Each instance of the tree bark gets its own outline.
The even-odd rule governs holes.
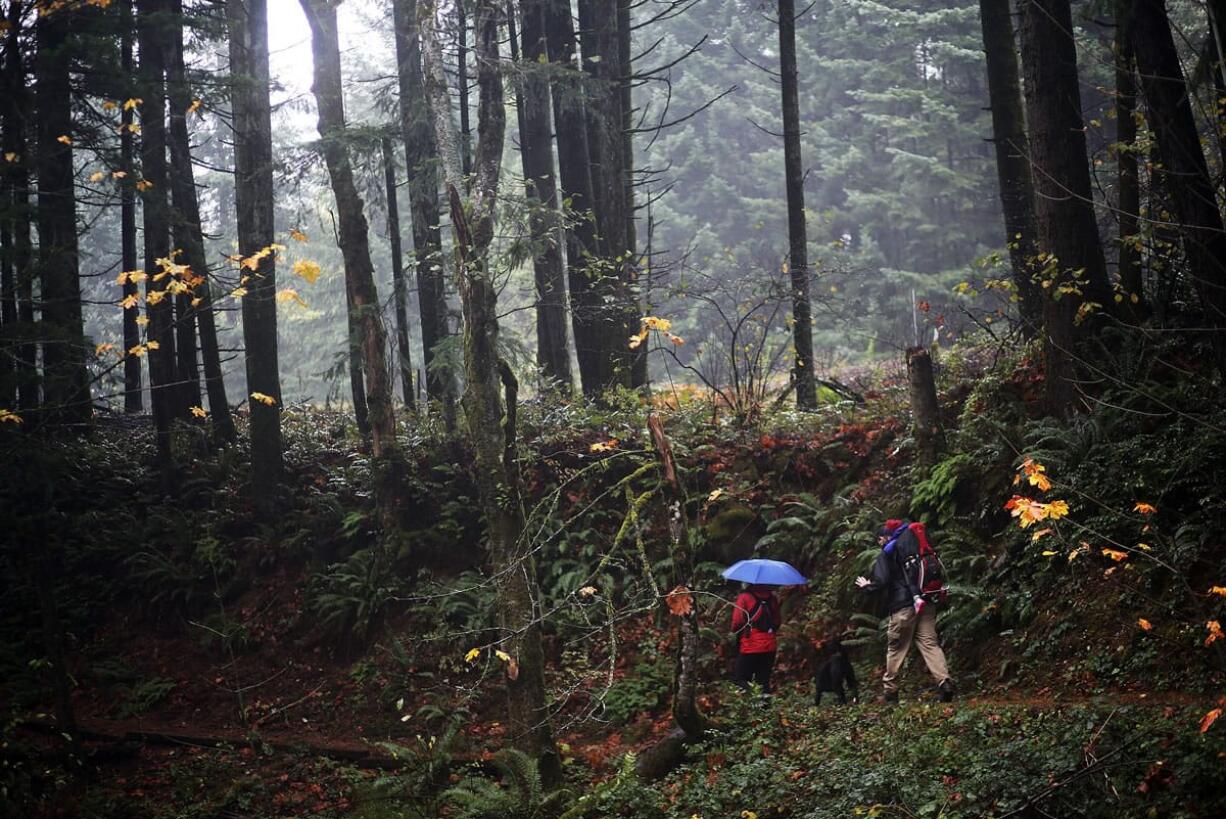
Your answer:
[[[399,209],[395,171],[395,164],[390,137],[383,137],[381,143],[385,180],[388,230],[391,253],[395,309],[397,326],[397,339],[398,361],[403,396],[406,409],[409,413],[414,412],[416,404],[409,336],[407,304],[407,286],[404,278]]]
[[[235,164],[235,192],[239,254],[247,258],[274,242],[274,214],[267,4],[266,0],[245,0],[227,3]],[[250,433],[252,452],[252,489],[258,502],[266,507],[271,502],[283,476],[283,451],[281,429],[281,394],[278,362],[275,257],[270,254],[252,271],[244,271],[248,293],[241,301],[248,392],[259,392],[274,399],[271,405],[255,399],[250,401]]]
[[[465,420],[474,455],[474,470],[498,586],[504,649],[513,658],[507,665],[508,714],[515,743],[538,761],[542,778],[548,785],[560,781],[561,768],[546,709],[543,656],[537,606],[534,560],[523,536],[524,521],[517,463],[515,417],[516,387],[510,368],[498,358],[497,291],[486,260],[493,236],[496,198],[505,128],[504,96],[498,61],[498,13],[491,0],[479,0],[473,5],[479,94],[478,136],[467,208],[460,198],[462,180],[458,146],[446,101],[448,97],[434,0],[421,2],[418,20],[423,39],[426,80],[448,190],[456,251],[456,276],[464,314]],[[499,383],[506,384],[505,412]]]
[[[647,421],[654,448],[661,463],[665,496],[669,501],[668,516],[677,523],[675,527],[670,523],[672,534],[673,589],[683,587],[692,591],[694,587],[695,556],[692,547],[686,515],[686,498],[678,476],[670,445],[659,416],[651,412]],[[678,655],[674,684],[673,715],[678,727],[685,733],[684,741],[693,742],[701,739],[705,730],[705,721],[698,704],[698,662],[700,653],[698,607],[696,598],[690,611],[680,617]]]
[[[792,374],[798,409],[809,409],[817,406],[814,372],[806,219],[804,196],[804,169],[801,155],[798,92],[798,74],[795,39],[795,0],[779,0],[778,5],[782,105],[784,132],[785,176],[788,212],[789,256],[789,274],[793,307],[793,341],[795,360]]]
[[[906,359],[914,433],[920,463],[930,467],[936,463],[945,446],[945,438],[939,410],[932,360],[927,347],[911,347],[906,350]]]
[[[1037,234],[1045,293],[1044,312],[1046,384],[1046,409],[1052,415],[1063,415],[1072,411],[1076,397],[1076,347],[1084,334],[1078,321],[1081,305],[1091,303],[1106,311],[1112,303],[1093,205],[1069,0],[1021,0],[1022,24],[1020,28],[1035,195]]]
[[[465,0],[455,0],[456,26],[456,65],[459,108],[461,159],[463,173],[467,177],[472,171],[468,55],[468,21],[465,6]]]
[[[172,233],[176,247],[182,248],[193,279],[199,279],[190,293],[184,295],[184,309],[191,312],[191,324],[198,328],[210,415],[215,436],[220,442],[233,443],[237,436],[225,389],[210,283],[210,272],[205,248],[187,124],[188,111],[193,104],[184,61],[182,6],[180,0],[171,0],[171,9],[178,21],[170,41],[168,73],[170,154],[171,160],[170,174],[174,208]],[[194,394],[187,396],[199,402],[199,386],[195,376],[194,353],[191,357],[192,370],[188,374]],[[180,350],[185,337],[180,336]]]
[[[162,0],[138,0],[137,26],[138,30],[141,131],[141,180],[124,180],[141,186],[145,282],[150,389],[159,462],[164,472],[168,473],[173,469],[174,455],[172,447],[171,426],[173,419],[180,414],[177,408],[175,337],[172,301],[160,261],[170,256],[164,84],[166,39],[164,32],[166,5]]]
[[[0,146],[3,154],[15,158],[0,164],[0,325],[3,329],[1,356],[0,400],[6,408],[34,408],[37,404],[37,374],[34,364],[36,352],[26,340],[32,337],[32,315],[27,319],[23,314],[30,297],[30,281],[33,275],[30,230],[31,217],[26,146],[27,109],[26,72],[20,46],[22,27],[23,3],[13,0],[8,7],[8,27],[3,46],[3,75],[0,81]]]
[[[1012,271],[1019,297],[1019,312],[1023,331],[1029,338],[1036,335],[1042,322],[1042,293],[1034,274],[1038,252],[1035,234],[1034,193],[1025,127],[1025,118],[1011,10],[1010,0],[980,0],[980,8],[999,190]]]
[[[438,150],[424,88],[416,0],[392,0],[399,84],[399,109],[404,142],[416,269],[426,393],[428,399],[451,404],[454,400],[454,379],[451,373],[433,367],[436,346],[448,335],[447,310],[443,273],[438,192]],[[452,412],[446,409],[445,415],[451,418]]]
[[[134,184],[137,178],[134,157],[134,135],[131,127],[134,122],[134,111],[122,105],[120,131],[120,169],[125,174],[120,185],[121,229],[121,264],[123,272],[134,271],[138,266],[136,222],[137,202]],[[139,310],[134,308],[122,310],[124,365],[124,390],[125,412],[140,413],[144,410],[142,375],[142,357],[127,355],[127,351],[140,344],[140,330],[137,321]],[[122,8],[121,65],[125,78],[134,75],[132,0],[125,0]],[[135,302],[139,295],[139,284],[125,277],[122,287],[122,296]]]
[[[603,386],[599,363],[602,355],[601,329],[598,320],[603,304],[596,282],[600,272],[592,263],[600,252],[597,245],[592,176],[589,161],[587,118],[583,75],[578,66],[575,30],[569,0],[544,0],[543,10],[548,58],[558,78],[553,83],[553,103],[561,192],[576,220],[565,232],[567,275],[571,312],[571,324],[582,391],[589,398],[598,395]]]
[[[1140,185],[1137,160],[1136,90],[1133,53],[1129,35],[1131,0],[1116,0],[1116,11],[1114,49],[1116,88],[1116,111],[1117,205],[1119,224],[1118,272],[1123,307],[1122,314],[1135,325],[1144,320],[1146,311],[1139,242]]]
[[[356,187],[348,152],[336,12],[331,0],[300,0],[311,28],[314,63],[313,92],[318,106],[318,126],[322,149],[338,210],[339,238],[359,335],[371,435],[372,454],[377,461],[392,462],[399,459],[392,395],[392,379],[387,360],[387,334],[383,323],[370,253],[364,203]],[[395,523],[389,505],[393,499],[385,495],[376,497],[385,525]]]
[[[44,380],[44,404],[52,418],[73,424],[88,423],[93,412],[86,358],[80,291],[72,138],[71,52],[68,38],[73,13],[66,11],[40,15],[36,23],[38,226]]]
[[[627,200],[621,83],[627,69],[621,65],[618,22],[618,0],[582,0],[578,3],[584,71],[590,79],[587,84],[588,156],[592,177],[592,201],[598,244],[598,264],[589,267],[589,273],[594,273],[596,338],[599,342],[599,353],[594,363],[597,376],[597,392],[618,386],[631,387],[637,351],[629,349],[628,339],[638,328],[638,305],[633,282],[633,252],[626,244],[629,233],[630,204]]]
[[[357,429],[363,442],[369,442],[371,435],[369,412],[364,376],[364,358],[361,340],[361,331],[352,279],[346,272],[345,281],[347,329],[347,365],[350,382],[350,393]]]
[[[1200,141],[1164,3],[1160,0],[1136,0],[1133,7],[1132,38],[1141,86],[1150,112],[1150,124],[1155,136],[1162,161],[1162,172],[1176,212],[1192,279],[1212,330],[1211,338],[1218,371],[1226,381],[1226,235]]]
[[[566,329],[566,280],[560,240],[561,235],[551,137],[553,128],[548,77],[541,72],[547,58],[544,18],[544,0],[521,0],[523,59],[515,55],[514,16],[507,16],[511,29],[512,55],[521,68],[517,102],[520,149],[529,213],[536,295],[536,321],[537,363],[546,377],[560,384],[565,394],[570,392],[572,381]]]
[[[644,299],[644,285],[637,247],[634,159],[634,128],[632,42],[632,13],[636,3],[632,0],[617,0],[619,76],[618,86],[621,115],[623,197],[626,210],[626,235],[625,244],[628,254],[626,271],[627,279],[634,302],[636,316],[646,315],[647,306]],[[649,383],[647,344],[629,351],[631,373],[630,377],[631,387],[636,389],[645,388]]]

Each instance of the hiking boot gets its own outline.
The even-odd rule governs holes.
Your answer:
[[[947,679],[938,686],[939,701],[943,703],[948,703],[953,701],[955,692],[953,684],[951,680]]]

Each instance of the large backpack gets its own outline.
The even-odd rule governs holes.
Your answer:
[[[924,523],[907,523],[893,536],[896,544],[896,556],[909,588],[913,594],[917,594],[930,604],[941,604],[946,602],[949,592],[946,583],[946,573],[940,558],[928,539]],[[900,537],[907,528],[915,537],[906,539]]]
[[[778,627],[772,606],[769,599],[765,600],[755,596],[755,605],[749,610],[745,622],[733,632],[739,638],[746,636],[753,629],[770,633],[776,631]]]

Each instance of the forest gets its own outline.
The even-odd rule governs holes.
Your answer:
[[[0,0],[0,780],[0,818],[203,819],[308,816],[361,819],[1224,817],[1226,809],[1226,224],[1226,0],[75,0]]]

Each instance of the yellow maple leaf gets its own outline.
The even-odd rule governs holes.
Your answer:
[[[126,177],[127,173],[121,170],[113,171],[111,176],[115,179],[122,179]]]
[[[131,309],[138,306],[140,301],[140,296],[138,293],[134,293],[127,296],[120,302],[120,306],[124,309]]]
[[[143,100],[139,98],[128,98],[123,104],[123,110],[132,110],[143,103]]]
[[[472,662],[476,660],[479,656],[482,651],[478,648],[471,648],[464,656],[465,661]]]
[[[18,161],[19,155],[15,152],[5,152],[4,157],[5,161],[9,163],[14,163]]]
[[[135,322],[137,325],[143,327],[149,325],[149,320],[148,316],[142,314],[136,317]]]
[[[99,356],[115,348],[113,343],[98,343],[95,348],[95,355]]]
[[[276,300],[281,303],[294,302],[306,309],[308,306],[304,299],[292,288],[285,288],[277,292],[276,296]]]
[[[56,141],[68,146],[72,145],[73,141],[68,135],[61,135],[57,137]]]
[[[504,651],[500,650],[495,650],[495,655],[500,661],[505,662],[509,662],[511,659],[510,655]]]
[[[146,345],[149,350],[155,350],[160,349],[160,342],[156,340],[149,340]]]
[[[245,287],[236,287],[230,294],[232,298],[240,299],[246,295],[247,295],[248,291]]]
[[[1057,555],[1058,553],[1057,551],[1049,550],[1045,550],[1041,552],[1042,556],[1051,557]]]
[[[143,192],[148,190],[153,187],[153,183],[146,179],[142,179],[137,181],[135,186],[138,191]]]
[[[250,395],[251,399],[267,406],[274,406],[278,403],[275,398],[262,392],[252,392]]]
[[[118,104],[111,100],[105,100],[102,104],[103,110],[110,111],[118,109]]]
[[[128,354],[134,357],[138,358],[142,357],[146,354],[147,350],[146,346],[142,344],[139,344],[132,347],[128,350]]]
[[[290,237],[299,242],[304,243],[308,242],[308,237],[304,232],[296,228],[291,228],[289,232]]]
[[[101,171],[97,171],[92,174],[89,178],[91,183],[95,183],[100,181],[105,178],[106,174]]]
[[[1066,502],[1062,500],[1057,500],[1046,504],[1046,518],[1054,520],[1067,516],[1069,513],[1069,508]]]
[[[185,113],[189,115],[199,110],[202,106],[202,102],[200,99],[196,99],[191,102]]]
[[[294,262],[292,268],[292,272],[304,280],[309,284],[314,284],[322,274],[321,266],[316,262],[309,260],[300,260]]]
[[[20,424],[24,422],[21,416],[7,409],[0,409],[0,423],[5,423]]]
[[[589,446],[589,452],[597,453],[613,451],[619,445],[619,439],[613,438],[607,441],[594,443]]]
[[[1147,619],[1143,618],[1139,618],[1137,622],[1140,628],[1147,632],[1152,630],[1153,626]]]
[[[207,412],[202,407],[198,406],[193,406],[188,409],[192,415],[198,418],[203,418],[207,416]]]

